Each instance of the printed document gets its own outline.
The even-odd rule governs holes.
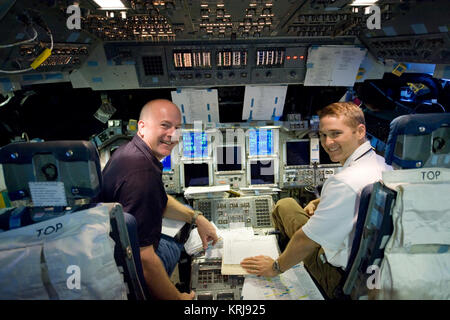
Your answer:
[[[267,236],[255,236],[246,239],[240,238],[224,238],[224,246],[222,262],[222,274],[232,275],[241,275],[248,274],[240,265],[241,261],[246,258],[260,255],[264,255],[276,259],[279,255],[279,251],[275,235],[271,235]]]

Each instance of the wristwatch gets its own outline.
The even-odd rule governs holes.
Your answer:
[[[195,210],[194,211],[194,215],[192,217],[191,224],[195,224],[196,221],[199,215],[203,215],[201,211]]]
[[[280,268],[278,260],[275,260],[273,263],[272,267],[273,271],[274,271],[278,274],[284,273],[283,272]]]

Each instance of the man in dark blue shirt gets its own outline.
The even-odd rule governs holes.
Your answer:
[[[181,125],[181,115],[178,107],[168,100],[159,99],[148,102],[142,109],[138,123],[138,131],[131,141],[117,149],[103,170],[103,185],[100,199],[105,202],[120,202],[126,212],[130,213],[137,219],[139,244],[144,276],[151,293],[156,299],[193,299],[195,294],[192,290],[190,293],[180,293],[172,283],[166,270],[165,264],[172,254],[170,247],[176,245],[161,238],[162,217],[194,223],[196,224],[205,249],[211,240],[215,244],[218,238],[214,228],[210,222],[166,193],[162,181],[162,165],[160,161],[171,153],[174,146],[178,143],[179,129]]]

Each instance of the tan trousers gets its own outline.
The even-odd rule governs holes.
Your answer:
[[[285,198],[278,201],[275,206],[272,216],[275,228],[280,231],[283,235],[291,239],[295,232],[303,226],[309,219],[309,217],[295,199],[291,198]],[[342,269],[333,266],[325,261],[324,251],[322,247],[318,247],[314,252],[303,261],[306,268],[319,284],[328,296],[328,298],[333,298],[335,289],[338,285],[342,277]]]

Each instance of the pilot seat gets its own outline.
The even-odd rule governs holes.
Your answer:
[[[123,300],[127,299],[142,300],[149,298],[148,290],[144,281],[137,240],[136,223],[133,216],[124,213],[119,203],[92,203],[100,191],[102,180],[98,151],[90,141],[51,141],[38,142],[12,143],[0,148],[0,163],[2,163],[6,187],[13,207],[2,209],[0,213],[0,299],[7,300],[25,299],[54,300],[90,299],[95,300]]]
[[[335,295],[342,299],[450,299],[450,203],[447,198],[450,193],[450,114],[417,114],[401,116],[391,122],[385,157],[386,163],[392,165],[395,170],[384,172],[382,180],[367,186],[361,194],[359,211],[349,261],[341,283]]]

